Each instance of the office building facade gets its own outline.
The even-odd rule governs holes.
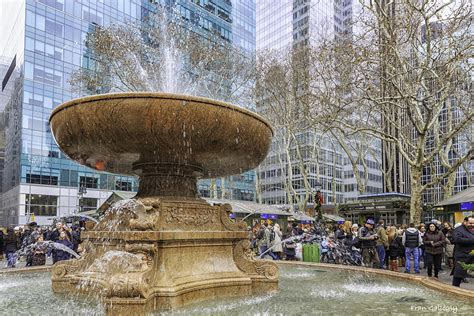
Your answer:
[[[88,59],[84,42],[88,33],[96,27],[129,21],[139,21],[155,10],[158,3],[169,5],[185,19],[191,21],[192,25],[203,32],[211,31],[249,51],[255,50],[255,0],[204,0],[182,1],[129,0],[24,0],[16,2],[9,10],[11,19],[0,21],[3,30],[13,30],[5,42],[0,53],[7,67],[0,75],[2,79],[2,102],[5,109],[5,153],[2,202],[0,208],[0,225],[22,224],[31,220],[33,215],[40,224],[49,223],[52,217],[69,215],[78,212],[96,208],[114,191],[136,191],[138,182],[136,178],[100,172],[84,167],[68,159],[57,147],[50,130],[48,120],[52,110],[60,104],[75,97],[69,84],[70,75],[80,67],[87,67]],[[243,181],[235,187],[252,191],[254,185],[248,181]]]

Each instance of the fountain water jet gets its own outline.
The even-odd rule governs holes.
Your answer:
[[[86,254],[80,259],[57,263],[53,268],[52,285],[55,292],[97,294],[104,300],[108,314],[143,314],[152,310],[172,309],[189,303],[208,299],[265,293],[277,290],[279,270],[273,262],[254,260],[245,223],[229,219],[230,205],[211,206],[197,196],[196,178],[220,177],[239,173],[254,168],[265,158],[271,142],[272,130],[268,123],[256,114],[225,103],[203,98],[169,94],[144,92],[97,95],[66,102],[54,110],[50,118],[51,129],[60,148],[72,159],[82,164],[99,170],[140,176],[139,189],[135,199],[111,207],[104,218],[92,230],[81,234],[85,244]],[[128,265],[112,265],[112,259],[125,252],[133,256],[133,262]]]

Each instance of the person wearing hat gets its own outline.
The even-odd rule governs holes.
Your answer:
[[[375,223],[373,219],[369,218],[366,222],[364,226],[359,229],[358,236],[360,243],[362,254],[363,262],[364,266],[378,268],[380,263],[378,255],[376,249],[376,241],[378,238],[377,234],[374,230]]]
[[[405,273],[410,273],[410,268],[411,270],[410,264],[411,256],[413,256],[414,262],[414,269],[416,274],[420,274],[419,265],[419,257],[420,253],[419,248],[422,244],[422,237],[419,231],[415,227],[415,223],[410,223],[408,228],[405,231],[402,238],[402,242],[405,248]]]
[[[438,272],[441,271],[441,265],[443,250],[445,243],[445,235],[438,228],[437,224],[432,222],[428,225],[428,229],[423,237],[423,243],[425,246],[425,264],[427,268],[427,273],[429,277],[433,276],[433,264],[434,266],[434,277],[438,279]]]

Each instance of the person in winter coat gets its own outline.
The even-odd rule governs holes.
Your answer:
[[[7,266],[10,268],[15,268],[16,264],[16,253],[20,247],[20,240],[19,236],[15,233],[14,229],[10,227],[7,231],[7,234],[4,241],[4,246],[5,252],[7,259]]]
[[[455,246],[454,254],[455,264],[453,271],[451,273],[453,277],[452,285],[459,287],[461,282],[464,278],[468,277],[467,271],[463,268],[460,262],[464,262],[466,264],[474,264],[474,256],[470,254],[474,249],[474,217],[469,217],[463,224],[455,229],[453,233],[453,238]]]
[[[443,229],[443,233],[444,233],[446,238],[445,242],[445,261],[451,269],[454,267],[454,246],[455,248],[453,237],[453,233],[454,231],[452,227],[449,223],[445,223],[448,225],[445,225],[445,229]]]
[[[337,241],[343,242],[345,238],[344,225],[342,224],[341,223],[336,231],[335,229],[335,237]]]
[[[283,249],[281,241],[282,241],[282,232],[281,232],[279,224],[275,223],[274,227],[273,228],[274,234],[274,238],[272,246],[273,246],[273,252],[280,260],[282,257],[282,255]]]
[[[46,261],[46,253],[48,249],[48,248],[45,242],[44,244],[44,239],[43,235],[38,235],[36,239],[36,241],[35,245],[33,249],[32,260],[32,266],[36,266],[45,265]]]
[[[423,261],[423,268],[426,268],[425,253],[425,246],[423,243],[419,246],[418,251],[419,249],[419,261]],[[426,228],[425,224],[421,223],[418,227],[418,230],[422,239],[423,239],[424,235],[426,232]]]
[[[419,267],[419,248],[422,244],[422,238],[419,232],[415,227],[414,222],[409,224],[410,227],[406,229],[404,233],[402,238],[402,242],[405,248],[405,273],[410,273],[410,265],[411,255],[414,259],[414,269],[416,274],[420,274]]]
[[[78,226],[74,226],[72,227],[71,236],[71,241],[73,244],[73,249],[76,253],[77,251],[78,247],[81,242],[81,237],[80,239],[81,234],[80,227]]]
[[[389,257],[389,269],[392,271],[399,272],[398,263],[398,257],[399,259],[401,253],[401,249],[403,248],[402,242],[402,238],[401,234],[398,234],[398,232],[396,228],[392,226],[388,231],[387,234],[388,241],[389,245],[387,253]]]
[[[336,240],[343,244],[345,248],[350,249],[351,249],[353,237],[352,239],[352,223],[349,221],[345,221],[345,223],[340,225],[338,229],[336,230],[335,235]]]
[[[430,278],[433,274],[433,263],[434,265],[434,277],[438,279],[438,272],[440,271],[443,251],[444,246],[445,242],[445,237],[443,233],[439,230],[436,224],[430,222],[428,229],[425,233],[423,237],[423,243],[425,246],[425,264],[427,268],[427,273]]]
[[[52,252],[53,264],[59,261],[68,260],[70,259],[70,255],[68,252],[58,249],[54,249]],[[71,249],[73,248],[73,244],[70,242],[68,237],[65,231],[62,231],[59,236],[59,238],[56,242],[65,246]]]
[[[273,240],[272,235],[274,235],[271,228],[269,226],[268,222],[265,222],[263,226],[264,231],[263,232],[263,238],[260,243],[260,256],[264,253],[269,255],[273,260],[277,260],[277,256],[274,254],[272,250],[266,251],[273,246]]]
[[[0,260],[4,259],[3,258],[4,250],[4,233],[2,229],[0,229]]]
[[[56,242],[58,240],[59,240],[60,233],[64,231],[67,235],[69,242],[71,239],[71,235],[69,231],[69,228],[61,222],[57,222],[56,224],[56,228],[49,234],[49,240]]]
[[[376,241],[376,248],[380,263],[380,268],[383,269],[384,267],[386,253],[386,249],[388,249],[389,244],[387,234],[384,225],[384,220],[380,219],[376,230],[378,238]]]
[[[374,224],[375,224],[373,219],[369,218],[366,222],[364,226],[360,228],[358,233],[358,237],[360,241],[363,260],[364,266],[378,268],[380,265],[379,257],[376,251],[376,241],[378,238],[377,234],[374,230]]]

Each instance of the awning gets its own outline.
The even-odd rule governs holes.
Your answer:
[[[291,213],[287,215],[289,215],[297,221],[310,221],[314,222],[315,220],[316,219],[312,217],[302,213]]]
[[[442,206],[459,204],[469,202],[474,202],[474,186],[472,186],[452,196],[441,202],[434,206]]]
[[[218,199],[214,199],[204,198],[207,202],[213,205],[218,204],[230,204],[232,208],[232,213],[251,214],[269,214],[285,216],[289,216],[290,214],[272,205],[261,204],[249,201],[232,200]]]
[[[339,216],[331,214],[322,214],[323,218],[324,218],[331,221],[336,222],[344,222],[345,220],[345,219]]]

